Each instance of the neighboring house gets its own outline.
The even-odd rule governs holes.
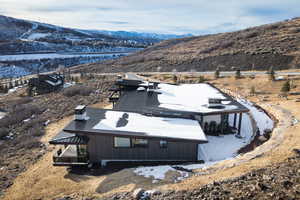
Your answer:
[[[83,106],[78,106],[75,110],[75,119],[67,126],[54,138],[49,143],[66,147],[64,150],[58,150],[54,156],[54,165],[59,166],[87,165],[90,163],[104,163],[116,161],[181,162],[193,162],[201,160],[201,155],[198,155],[198,145],[207,142],[205,134],[217,135],[234,133],[239,134],[241,127],[242,113],[248,112],[249,110],[230,97],[211,85],[207,84],[190,84],[176,85],[157,83],[152,83],[135,80],[118,80],[115,87],[111,89],[114,105],[113,110],[90,108]],[[234,118],[234,124],[230,126],[228,120],[231,113]]]
[[[59,90],[63,88],[64,84],[64,76],[59,74],[52,74],[50,75],[38,75],[38,77],[29,79],[28,86],[28,92],[29,96],[37,95],[42,94],[53,92]]]

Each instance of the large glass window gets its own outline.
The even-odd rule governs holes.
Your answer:
[[[160,147],[163,148],[167,148],[167,144],[168,144],[166,140],[160,140]]]
[[[144,139],[140,139],[134,138],[133,137],[132,142],[133,147],[148,147],[148,140]]]
[[[120,137],[114,137],[114,147],[131,147],[131,145],[130,138]]]

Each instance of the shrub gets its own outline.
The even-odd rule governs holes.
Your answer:
[[[1,127],[0,130],[0,139],[1,139],[8,135],[9,134],[9,130],[7,128],[3,127]]]
[[[31,137],[23,141],[20,147],[24,149],[33,149],[38,148],[40,147],[42,143],[39,141],[38,142],[38,138],[35,138],[35,139]]]
[[[283,85],[281,89],[281,92],[286,93],[290,91],[290,82],[288,81],[286,81]]]
[[[214,74],[215,78],[218,79],[220,75],[220,70],[218,69],[217,68]]]
[[[177,76],[175,74],[173,77],[173,82],[176,84],[178,80]]]
[[[63,95],[64,95],[68,97],[76,96],[77,95],[84,96],[88,96],[93,92],[93,88],[81,85],[77,85],[72,87],[67,88],[63,91]]]
[[[24,104],[26,105],[17,105],[12,112],[11,112],[2,119],[0,121],[0,127],[8,127],[12,125],[19,123],[35,114],[39,114],[42,113],[42,110],[38,107],[34,105],[28,104]]]
[[[24,104],[28,104],[28,103],[32,102],[32,98],[30,97],[22,97],[24,98],[20,98],[16,100],[13,100],[11,103],[12,106],[16,106]]]
[[[253,95],[255,95],[256,91],[255,92],[255,87],[253,85],[250,90],[250,94]]]
[[[235,74],[235,78],[238,79],[242,78],[241,77],[241,74],[240,69],[237,69]]]
[[[205,80],[204,76],[199,76],[198,81],[198,83],[202,83],[206,81]]]
[[[28,133],[33,136],[41,136],[45,134],[45,130],[43,126],[39,124],[35,124],[33,127],[28,130]]]
[[[272,66],[271,66],[268,72],[269,76],[269,79],[272,81],[276,80],[275,79],[275,72]]]

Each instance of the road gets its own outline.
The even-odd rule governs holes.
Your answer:
[[[214,71],[207,71],[203,72],[125,72],[125,77],[128,79],[143,80],[138,76],[135,75],[138,74],[143,74],[150,75],[165,74],[184,75],[192,75],[190,74],[197,75],[212,75],[216,72]],[[250,75],[261,75],[266,74],[266,71],[241,71],[241,75],[249,76]],[[300,75],[300,72],[285,72],[275,71],[276,75],[280,76],[283,75]],[[221,71],[219,76],[234,76],[236,72],[234,71]],[[97,73],[94,75],[119,75],[123,73],[121,73]],[[27,80],[31,78],[36,77],[36,75],[30,75],[22,77],[22,80]],[[2,79],[0,82],[3,84],[7,84],[12,81],[9,79]],[[42,74],[50,74],[55,72],[57,71],[51,71],[53,72],[49,72],[41,73]],[[20,80],[20,78],[14,78],[12,79],[13,83],[16,80]],[[71,72],[71,76],[75,74]],[[79,73],[74,73],[77,74]]]
[[[141,80],[142,82],[143,78],[140,77],[133,73],[126,73],[125,76],[126,79],[135,80]]]

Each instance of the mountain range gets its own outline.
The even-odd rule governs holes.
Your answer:
[[[130,50],[130,48],[144,48],[165,39],[185,37],[187,35],[170,35],[147,33],[143,33],[120,31],[109,31],[87,30],[68,28],[37,22],[13,18],[0,15],[0,25],[1,29],[0,34],[0,54],[30,53],[35,52],[75,52],[104,52],[117,51]]]

